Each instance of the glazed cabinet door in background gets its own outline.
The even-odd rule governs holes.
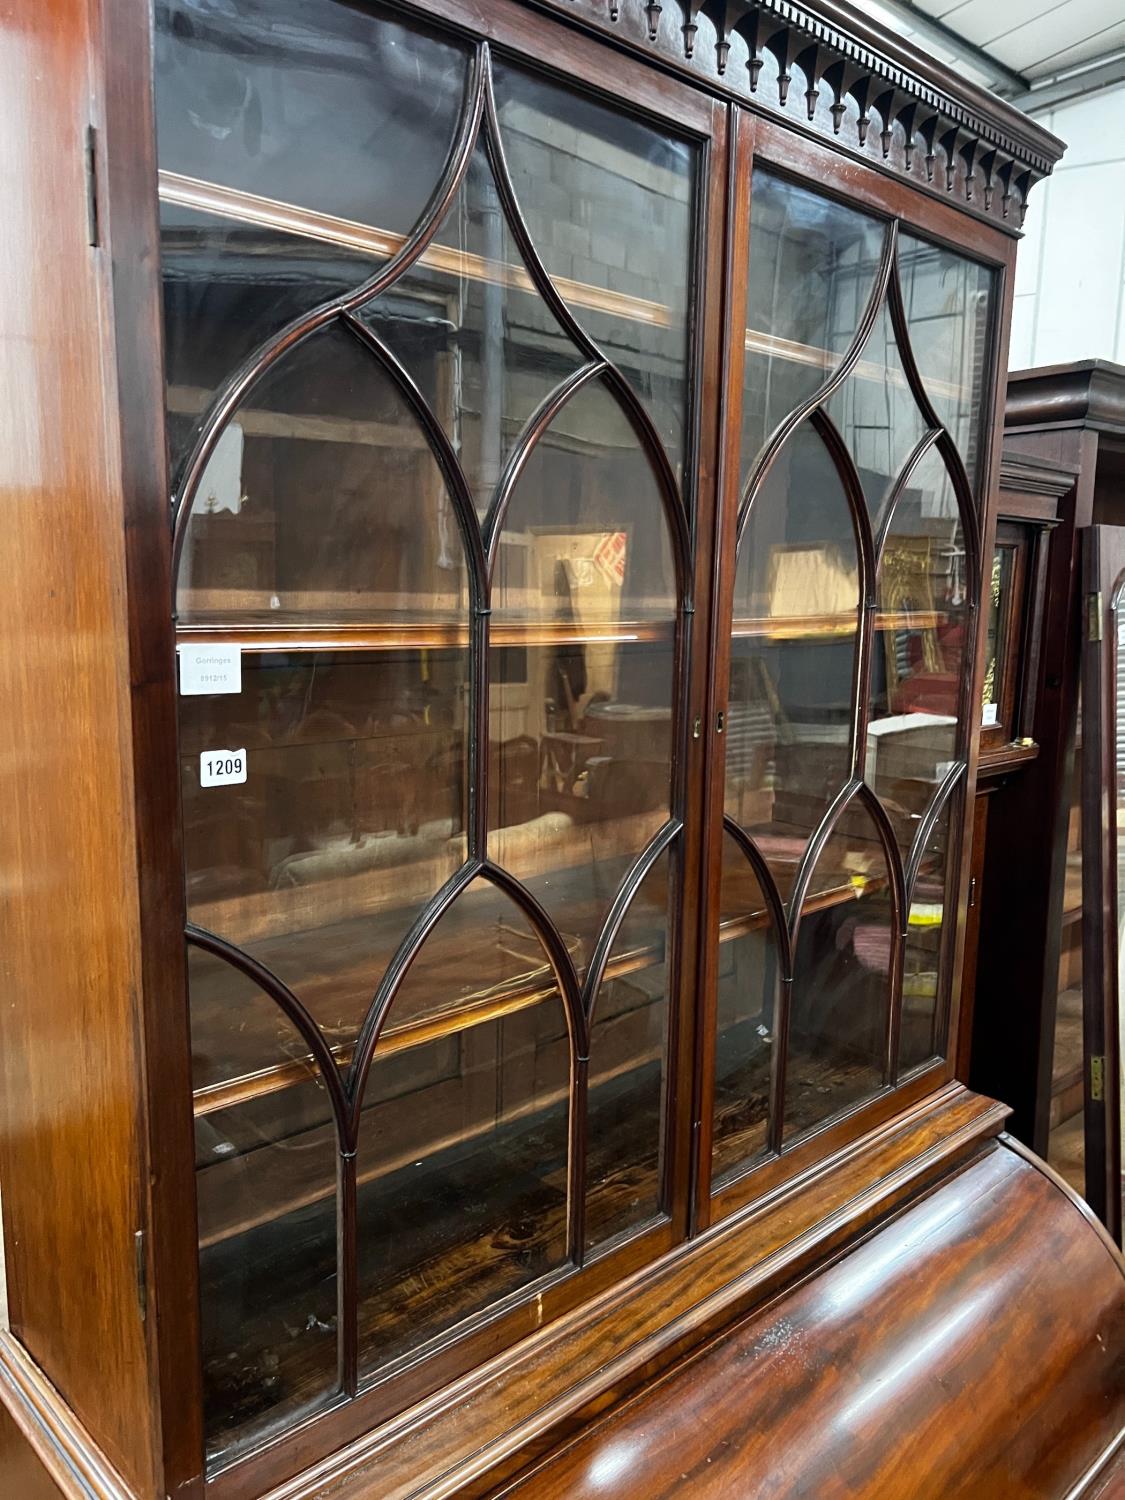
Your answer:
[[[669,1219],[670,1043],[677,1017],[697,384],[696,296],[707,144],[575,88],[429,20],[327,0],[221,12],[174,0],[157,7],[157,92],[169,435],[176,507],[176,600],[207,1445],[221,1464],[460,1340],[440,1379],[533,1326],[543,1292]]]
[[[758,154],[751,181],[745,315],[735,326],[744,336],[738,499],[726,693],[721,891],[711,930],[715,969],[711,1171],[716,1191],[886,1092],[945,1054],[955,897],[967,758],[977,715],[969,701],[979,594],[982,454],[987,442],[995,272],[926,238],[889,216],[879,216],[785,177]]]

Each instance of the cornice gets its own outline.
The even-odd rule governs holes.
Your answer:
[[[1005,427],[1009,430],[1033,427],[1087,427],[1125,437],[1125,366],[1102,360],[1087,360],[1070,364],[1047,366],[1009,373],[1005,409]]]
[[[968,81],[864,15],[845,0],[820,0],[815,6],[783,0],[531,0],[616,35],[625,44],[718,88],[800,121],[908,177],[914,185],[957,200],[968,211],[1014,231],[1022,224],[1030,189],[1061,159],[1064,143],[1013,106]]]
[[[1075,468],[1010,450],[1002,452],[1000,470],[1000,486],[1002,491],[1016,491],[1026,494],[1042,495],[1057,499],[1066,494],[1074,485],[1078,472]]]

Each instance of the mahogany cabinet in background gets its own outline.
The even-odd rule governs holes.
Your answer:
[[[1107,1106],[1106,996],[1116,992],[1116,960],[1100,940],[1114,923],[1093,933],[1087,913],[1100,907],[1098,870],[1105,872],[1096,828],[1114,790],[1096,749],[1108,716],[1100,711],[1089,739],[1081,676],[1106,684],[1099,665],[1113,646],[1111,603],[1082,583],[1082,548],[1092,525],[1111,529],[1125,522],[1125,370],[1104,361],[1016,372],[1008,378],[1005,452],[1018,454],[1031,473],[1042,469],[1044,485],[1070,483],[1058,503],[1059,524],[1051,536],[1046,590],[1041,613],[1034,762],[1005,781],[990,803],[970,1082],[1013,1105],[1012,1131],[1047,1158],[1119,1233],[1119,1191],[1107,1186],[1108,1141],[1117,1134]]]
[[[980,704],[1011,737],[1033,710],[1013,668],[1040,565],[1016,518],[996,527],[999,405],[1018,220],[1061,143],[860,19],[756,2],[725,9],[322,0],[58,2],[8,15],[0,57],[12,119],[3,374],[20,437],[1,454],[6,702],[1,758],[14,833],[5,854],[2,1181],[11,1329],[0,1338],[0,1474],[11,1481],[30,1450],[62,1493],[146,1497],[479,1494],[539,1486],[538,1461],[779,1296],[804,1319],[797,1283],[847,1299],[905,1250],[931,1205],[964,1206],[948,1237],[918,1237],[906,1275],[942,1292],[940,1328],[962,1328],[975,1383],[994,1385],[984,1304],[1034,1282],[1042,1339],[1066,1312],[1067,1278],[1039,1261],[1030,1215],[1013,1210],[1007,1235],[977,1234],[976,1198],[1045,1204],[1091,1286],[1090,1311],[1049,1371],[1060,1495],[1103,1464],[1121,1411],[1101,1389],[1119,1343],[1120,1266],[1067,1195],[999,1138],[1006,1111],[957,1082]],[[876,1325],[872,1284],[869,1353],[896,1365],[925,1353],[933,1421],[960,1354],[907,1317]],[[1006,1448],[1013,1409],[968,1392],[983,1447]],[[822,1393],[808,1391],[789,1431],[824,1428]]]

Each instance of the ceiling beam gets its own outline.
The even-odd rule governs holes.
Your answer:
[[[947,24],[924,11],[912,0],[880,0],[880,5],[886,10],[898,14],[903,20],[922,40],[955,52],[989,78],[988,87],[1006,99],[1024,95],[1031,89],[1030,79],[1006,65],[984,49],[968,40]]]
[[[1068,102],[1125,82],[1125,48],[1100,56],[1039,80],[1022,93],[1008,97],[1010,102],[1028,114],[1038,114]]]

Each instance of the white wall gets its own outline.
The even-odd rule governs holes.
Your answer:
[[[1125,83],[1039,114],[1037,120],[1067,142],[1067,152],[1052,176],[1033,190],[1018,256],[1009,369],[1100,357],[1125,363]]]

